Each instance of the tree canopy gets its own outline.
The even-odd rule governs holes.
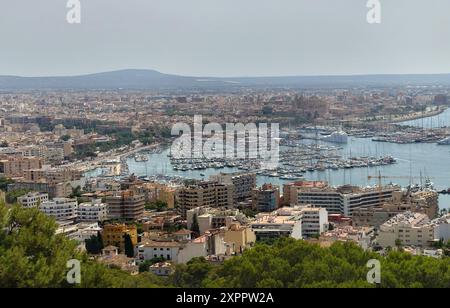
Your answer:
[[[4,204],[0,204],[0,287],[11,288],[35,287],[40,288],[81,287],[91,288],[110,287],[114,288],[119,287],[129,288],[134,287],[143,287],[141,288],[164,286],[165,282],[150,273],[146,273],[138,276],[132,276],[125,272],[115,269],[110,269],[99,263],[89,260],[87,255],[77,251],[77,243],[68,239],[63,234],[55,234],[57,227],[56,222],[42,213],[37,209],[27,209],[16,205],[8,209]],[[68,270],[66,262],[72,259],[81,260],[81,285],[71,285],[67,283],[66,278]]]
[[[366,252],[353,243],[344,243],[338,242],[328,248],[323,248],[318,245],[288,238],[277,240],[273,245],[259,244],[251,249],[245,251],[242,256],[230,258],[222,266],[212,266],[205,261],[194,260],[187,264],[178,266],[172,277],[172,283],[179,287],[245,288],[315,288],[319,287],[332,288],[372,288],[376,286],[367,282],[367,262],[372,259],[378,259],[381,263],[381,283],[378,287],[387,288],[423,287],[430,288],[447,288],[450,284],[450,258],[438,259],[414,256],[403,252],[391,252],[386,258],[372,252]]]
[[[0,287],[37,287],[41,288],[54,287],[82,287],[87,288],[108,287],[142,288],[175,286],[180,287],[247,288],[315,288],[319,287],[334,288],[346,288],[350,287],[371,288],[376,286],[367,282],[367,261],[374,259],[380,260],[381,266],[381,283],[378,287],[387,288],[421,287],[426,288],[448,288],[450,284],[450,257],[439,259],[415,256],[401,251],[392,251],[385,257],[373,252],[364,251],[355,244],[338,242],[327,248],[291,238],[285,238],[275,241],[272,245],[258,244],[251,249],[245,250],[242,256],[233,257],[221,264],[212,264],[203,258],[197,258],[184,265],[177,265],[174,273],[167,279],[162,279],[148,272],[133,276],[118,269],[112,269],[94,261],[77,249],[77,243],[60,234],[55,234],[58,226],[53,219],[46,216],[37,209],[26,209],[16,205],[9,208],[0,203]],[[66,281],[67,270],[66,263],[74,258],[81,262],[81,285],[69,285]]]

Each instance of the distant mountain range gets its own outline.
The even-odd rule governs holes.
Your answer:
[[[34,77],[0,76],[0,90],[20,90],[69,89],[174,89],[178,88],[205,89],[241,87],[265,87],[314,88],[362,87],[378,87],[408,85],[416,86],[421,85],[443,85],[450,86],[450,74],[414,75],[363,75],[341,76],[300,76],[278,77],[247,77],[227,78],[182,76],[166,74],[153,70],[122,70],[118,71],[76,76],[58,77]]]

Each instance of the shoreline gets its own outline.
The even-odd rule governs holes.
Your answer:
[[[441,114],[445,112],[448,108],[449,107],[444,106],[443,107],[439,107],[438,110],[436,110],[423,114],[413,113],[415,114],[406,115],[401,118],[388,121],[389,122],[393,124],[397,124],[399,123],[406,122],[433,117]]]

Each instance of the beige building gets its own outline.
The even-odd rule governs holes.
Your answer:
[[[132,189],[138,193],[144,195],[146,203],[153,203],[158,201],[166,203],[168,208],[171,209],[175,208],[176,204],[176,200],[179,187],[171,186],[163,184],[155,183],[147,183],[137,186],[133,186]]]
[[[81,171],[69,168],[51,168],[49,169],[32,169],[24,171],[23,174],[24,180],[27,182],[36,182],[59,183],[77,181],[81,179],[82,175]]]
[[[388,247],[394,248],[398,242],[403,246],[416,246],[423,247],[429,246],[434,239],[434,228],[430,223],[429,217],[425,214],[406,212],[394,217],[380,226],[378,241],[379,245],[385,248]]]
[[[367,226],[371,226],[378,229],[381,225],[398,214],[408,211],[425,214],[431,219],[433,219],[438,216],[439,204],[439,196],[437,192],[430,190],[409,193],[404,191],[398,191],[394,192],[392,202],[383,204],[382,206],[356,209],[353,213],[352,219],[354,226],[360,227]]]
[[[209,178],[213,181],[223,184],[230,184],[234,185],[234,194],[236,202],[243,201],[251,198],[253,190],[256,188],[257,182],[256,173],[232,173],[228,174],[224,173],[220,173],[222,174],[212,176]]]
[[[289,184],[283,188],[286,195],[288,193],[288,202],[292,205],[311,205],[318,207],[326,208],[329,213],[334,214],[342,214],[351,217],[354,211],[361,208],[367,208],[375,206],[380,206],[386,203],[391,203],[393,198],[393,193],[400,188],[396,186],[386,186],[381,188],[375,187],[368,187],[364,188],[347,185],[339,187],[331,187],[325,182],[297,182],[299,183]]]
[[[110,219],[118,219],[133,220],[137,220],[143,217],[145,204],[145,197],[132,191],[129,190],[125,191],[116,192],[113,196],[106,197],[106,202],[108,205],[108,214]]]
[[[224,240],[225,242],[232,245],[233,252],[237,254],[241,253],[247,248],[251,247],[256,241],[256,236],[252,229],[247,226],[243,226],[238,223],[234,223],[225,231]]]
[[[181,209],[183,217],[186,217],[186,212],[191,209],[204,206],[211,207],[233,207],[234,203],[234,186],[229,184],[220,184],[213,182],[205,182],[193,185],[180,189],[178,201],[178,204]]]
[[[11,177],[9,178],[18,177],[22,177],[24,172],[31,169],[38,169],[42,168],[42,159],[35,157],[7,156],[0,159],[0,173],[6,177]]]
[[[134,247],[137,243],[138,239],[137,234],[137,230],[136,226],[130,226],[123,224],[115,224],[113,225],[105,225],[102,232],[102,237],[103,243],[105,247],[110,245],[114,246],[119,247],[121,252],[124,252],[125,248],[125,235],[128,234]]]
[[[242,224],[246,223],[248,219],[243,213],[236,209],[213,208],[207,207],[199,207],[187,211],[186,215],[187,227],[191,230],[194,219],[196,215],[199,226],[200,234],[204,234],[207,230],[216,229],[224,227],[230,227],[234,223],[238,222]]]

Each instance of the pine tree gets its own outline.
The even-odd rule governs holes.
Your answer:
[[[133,246],[131,238],[129,234],[125,234],[124,239],[125,243],[124,244],[125,251],[125,255],[130,258],[134,257],[134,246]]]

